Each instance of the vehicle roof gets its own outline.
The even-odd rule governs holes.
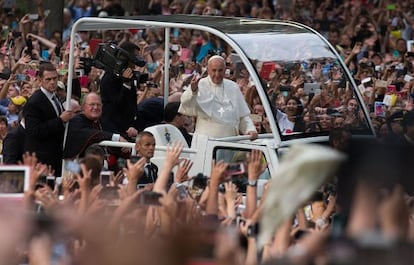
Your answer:
[[[272,32],[297,33],[307,31],[310,29],[305,30],[304,26],[291,21],[269,20],[262,20],[243,18],[232,17],[212,16],[186,15],[171,15],[167,16],[163,15],[149,15],[145,16],[110,17],[111,19],[128,20],[140,20],[164,23],[171,23],[188,24],[199,25],[214,28],[227,34],[245,33],[248,29],[249,32]],[[93,22],[88,22],[88,24],[84,24],[80,26],[79,30],[90,30],[97,29]],[[114,28],[124,28],[121,24],[117,25],[113,24]],[[98,24],[102,22],[94,22]],[[297,27],[292,27],[293,24]],[[286,27],[283,27],[284,23]],[[128,28],[130,28],[129,24]]]

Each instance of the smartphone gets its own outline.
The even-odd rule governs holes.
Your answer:
[[[61,177],[56,177],[55,180],[55,186],[57,186],[57,192],[59,196],[59,198],[58,196],[59,200],[63,200],[62,187],[63,178]]]
[[[77,77],[81,77],[84,76],[84,70],[82,69],[75,69],[75,73]]]
[[[46,185],[48,185],[52,191],[53,190],[55,189],[56,177],[54,176],[47,176],[46,179]]]
[[[34,21],[39,20],[39,14],[29,14],[28,17],[30,20]]]
[[[8,45],[7,46],[8,51],[9,50],[13,48],[15,46],[15,42],[14,38],[11,38],[9,41]]]
[[[4,39],[6,39],[8,37],[9,31],[9,27],[4,25],[3,27],[2,25],[2,30],[1,35],[3,36],[0,36]]]
[[[404,77],[404,81],[406,82],[410,82],[413,78],[414,79],[411,75],[406,74]]]
[[[27,79],[27,75],[25,74],[17,74],[16,77],[17,81],[26,81]]]
[[[259,223],[255,223],[257,224],[250,225],[248,226],[247,231],[247,236],[250,237],[254,237],[258,235],[259,233]]]
[[[245,173],[246,172],[245,167],[243,163],[230,163],[228,166],[226,171],[227,175],[231,176],[236,175],[240,175]]]
[[[180,46],[176,44],[172,44],[174,45],[171,45],[171,50],[175,52],[179,51],[180,50]]]
[[[365,87],[371,87],[373,84],[371,77],[368,77],[366,78],[362,80],[361,79],[361,84]]]
[[[147,87],[152,88],[158,88],[158,84],[157,84],[153,82],[148,81],[146,84],[147,84]]]
[[[145,191],[141,193],[138,199],[138,203],[144,205],[149,205],[160,206],[159,198],[161,198],[163,194],[151,191]]]
[[[231,75],[231,71],[228,67],[225,71],[225,77],[229,77]]]
[[[102,171],[100,174],[100,184],[104,187],[108,186],[110,183],[110,176],[112,175],[112,171]]]
[[[140,157],[134,155],[130,157],[130,162],[134,164],[137,163],[140,158]]]
[[[117,165],[119,169],[127,168],[126,167],[126,160],[123,158],[118,158],[117,161]]]
[[[68,171],[73,173],[78,174],[81,172],[81,168],[79,164],[80,163],[74,162],[76,161],[72,161],[68,160],[70,161],[66,161],[65,165],[65,169]]]
[[[99,199],[111,201],[118,200],[119,198],[119,192],[118,194],[119,187],[115,186],[104,186],[101,191],[100,191],[98,196],[99,198]]]
[[[29,37],[26,41],[27,50],[27,54],[31,56],[32,54],[33,46],[32,41]]]
[[[45,61],[48,61],[49,59],[49,51],[47,50],[42,50],[41,54],[41,58]]]
[[[177,199],[180,201],[184,200],[188,195],[187,191],[186,186],[182,184],[179,184],[176,186],[177,190]]]
[[[241,226],[239,225],[245,225],[246,221],[247,220],[240,216],[237,216],[236,221],[236,226],[239,227]]]
[[[219,186],[218,191],[223,194],[225,193],[225,187],[224,183],[221,183]]]
[[[178,38],[180,33],[179,29],[175,28],[173,31],[173,36],[174,38]]]
[[[304,91],[306,95],[312,94],[317,95],[321,93],[321,84],[319,83],[304,83]]]
[[[13,38],[18,38],[22,36],[22,32],[17,31],[13,31],[12,34]]]

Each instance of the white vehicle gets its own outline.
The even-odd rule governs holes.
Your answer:
[[[320,143],[325,145],[328,141],[329,129],[317,127],[318,122],[311,117],[307,124],[307,128],[301,132],[281,131],[278,126],[277,117],[277,105],[269,92],[269,88],[279,92],[277,96],[281,98],[297,88],[283,86],[284,81],[300,77],[304,79],[303,86],[303,99],[308,100],[307,107],[313,111],[318,107],[323,110],[323,99],[328,98],[334,101],[336,105],[325,110],[325,114],[332,120],[335,116],[348,115],[343,103],[345,97],[354,98],[358,106],[354,110],[353,116],[358,122],[349,124],[353,137],[374,137],[374,132],[369,116],[356,85],[343,61],[330,43],[314,30],[304,25],[288,21],[262,20],[208,16],[173,15],[169,16],[148,16],[113,18],[81,18],[73,25],[71,37],[70,65],[74,63],[75,32],[82,31],[145,29],[163,30],[165,39],[164,50],[166,54],[164,58],[165,71],[164,84],[164,94],[168,96],[170,72],[169,52],[171,47],[170,38],[174,36],[177,29],[195,32],[207,32],[233,52],[229,58],[234,66],[226,72],[236,79],[243,75],[249,84],[256,86],[256,100],[262,104],[268,127],[267,133],[261,133],[256,141],[251,141],[245,136],[216,139],[211,138],[196,147],[185,148],[183,155],[191,158],[194,162],[191,174],[203,173],[210,175],[212,159],[223,159],[230,163],[243,162],[247,153],[254,149],[262,151],[269,168],[261,178],[271,178],[277,171],[280,157],[291,145],[299,143]],[[156,154],[153,161],[162,167],[165,146],[169,141],[179,140],[185,142],[180,134],[172,128],[160,125],[146,129],[156,134]],[[67,98],[71,97],[71,84],[74,73],[70,66],[69,72]],[[134,143],[120,144],[134,149]],[[318,98],[322,102],[312,103],[311,98]],[[103,145],[120,145],[112,142],[104,142]],[[164,137],[167,129],[171,137]],[[278,86],[274,86],[276,78]]]

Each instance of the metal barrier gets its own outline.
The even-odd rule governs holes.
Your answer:
[[[136,155],[135,144],[136,143],[125,142],[107,141],[103,141],[99,143],[100,146],[117,147],[126,148],[130,148],[131,150],[131,155]],[[194,154],[198,151],[197,150],[189,148],[183,148],[182,153],[187,153]],[[156,144],[155,149],[157,151],[166,151],[168,147],[169,146],[157,146]]]

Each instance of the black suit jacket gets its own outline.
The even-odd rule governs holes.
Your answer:
[[[64,128],[64,124],[55,111],[54,107],[45,94],[39,89],[33,93],[25,105],[24,109],[25,117],[25,136],[24,151],[35,152],[40,162],[51,165],[55,171],[55,176],[60,176],[61,172],[63,142]]]
[[[123,85],[123,80],[117,77],[112,72],[106,72],[101,80],[100,87],[102,101],[103,105],[101,122],[104,130],[120,134],[127,139],[126,130],[130,127],[134,127],[137,110],[137,96],[135,87],[130,81],[131,88],[129,89]]]
[[[82,156],[87,147],[95,143],[98,143],[105,140],[111,140],[113,135],[111,132],[103,131],[101,126],[100,121],[95,122],[89,119],[83,114],[79,114],[69,121],[68,128],[68,132],[65,146],[63,154],[63,157],[72,159],[78,156]]]
[[[144,184],[155,183],[156,180],[158,176],[158,168],[154,163],[150,162],[149,165],[150,165],[149,169],[152,173],[154,177],[154,179],[153,179],[149,176],[148,175],[146,171],[144,171],[144,175],[139,178],[138,184]]]

